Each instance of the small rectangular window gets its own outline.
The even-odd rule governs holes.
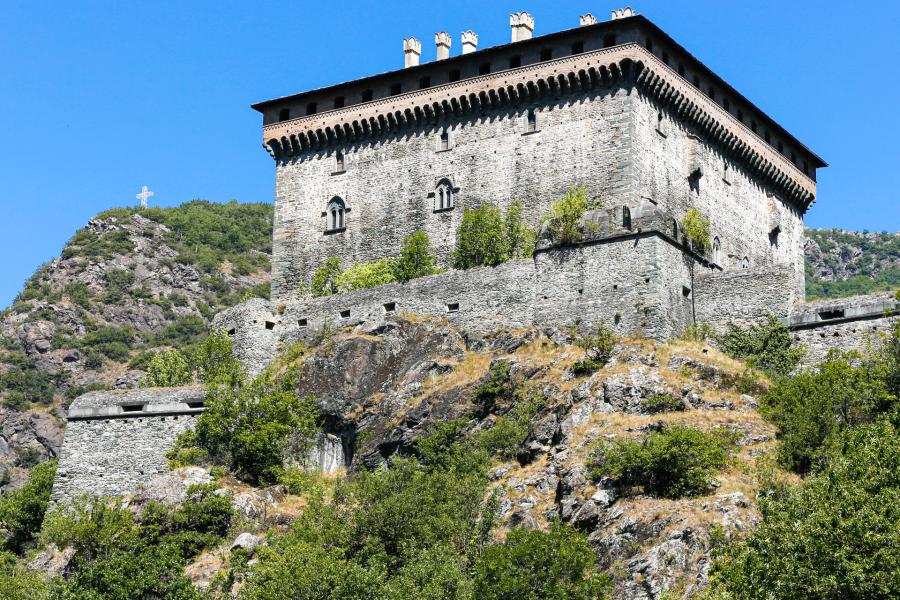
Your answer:
[[[543,61],[548,61],[552,59],[553,53],[552,48],[543,48],[540,53],[540,61],[545,62]]]
[[[306,113],[307,115],[311,115],[316,114],[317,110],[317,103],[315,102],[311,102],[307,104],[306,109]]]
[[[388,302],[390,303],[385,303],[383,306],[385,314],[386,313],[394,313],[396,310],[396,303],[394,302]]]
[[[133,404],[131,405],[122,405],[122,411],[127,413],[136,412],[140,412],[144,410],[145,405],[141,404]]]
[[[584,41],[577,41],[572,44],[571,51],[571,55],[576,55],[580,54],[584,52]]]
[[[448,303],[447,306],[447,311],[450,313],[454,313],[459,312],[459,304],[457,303]]]
[[[266,321],[265,324],[265,328],[268,330],[274,330],[275,326],[275,323],[271,321]]]
[[[446,129],[441,131],[440,138],[440,145],[439,143],[440,150],[449,150],[449,134]]]
[[[835,309],[833,310],[828,310],[819,312],[818,314],[821,320],[829,320],[843,318],[845,317],[845,309]]]
[[[350,310],[349,309],[340,311],[340,318],[345,319],[350,317]]]
[[[338,96],[334,99],[333,103],[333,107],[336,109],[343,108],[345,105],[345,97],[343,96]]]
[[[369,89],[362,91],[361,97],[363,102],[373,101],[373,90]]]
[[[390,95],[393,96],[399,95],[402,91],[402,87],[401,83],[396,83],[391,85],[390,90]]]
[[[431,77],[429,76],[424,76],[420,78],[419,83],[419,88],[421,89],[425,89],[431,87]]]
[[[236,329],[234,328],[230,328],[227,333],[230,336],[234,336],[236,333]]]
[[[195,401],[187,402],[188,407],[192,409],[200,409],[205,407],[205,402],[202,400],[198,401]]]
[[[517,68],[521,67],[522,62],[521,60],[521,56],[519,55],[515,55],[509,58],[509,68]]]
[[[298,320],[298,326],[302,328],[304,328],[308,326],[308,319],[304,318],[302,318]]]
[[[682,293],[683,297],[688,298],[690,297],[691,293],[691,288],[687,287],[688,286],[683,286],[682,289]]]
[[[291,119],[290,118],[290,111],[289,107],[284,109],[279,110],[279,121],[283,121]]]
[[[459,69],[454,69],[449,72],[449,78],[448,78],[450,82],[454,82],[459,81],[461,77],[461,73]]]
[[[537,131],[537,127],[536,114],[534,110],[529,110],[527,114],[527,132],[533,132]]]
[[[616,34],[607,34],[603,39],[603,47],[610,47],[616,45]]]

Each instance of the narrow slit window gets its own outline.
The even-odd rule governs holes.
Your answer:
[[[122,411],[126,413],[139,412],[143,411],[145,405],[141,404],[134,404],[130,405],[122,405]]]
[[[304,328],[308,326],[308,319],[304,318],[300,318],[302,319],[298,319],[298,325],[300,328]]]
[[[442,129],[440,136],[440,141],[439,146],[440,150],[449,150],[449,133],[446,129]]]
[[[447,306],[447,311],[450,313],[454,313],[459,312],[459,303],[448,303]]]
[[[236,333],[236,329],[234,328],[230,328],[227,333],[230,336],[234,336]]]
[[[631,213],[629,207],[625,206],[624,205],[622,213],[622,228],[630,230],[632,226]]]
[[[390,302],[383,305],[384,311],[387,314],[394,313],[396,310],[396,303],[394,302]]]
[[[198,401],[193,401],[187,402],[188,407],[192,409],[200,409],[205,407],[205,402],[202,400]]]
[[[342,152],[338,151],[335,156],[335,168],[336,172],[343,172],[345,169],[345,163],[344,156]]]
[[[271,321],[266,321],[265,324],[265,328],[268,330],[274,330],[275,326],[275,323]]]
[[[533,132],[537,131],[537,120],[535,111],[532,109],[527,112],[527,132]]]

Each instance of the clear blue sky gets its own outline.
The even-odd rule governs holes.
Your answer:
[[[481,48],[509,41],[508,13],[524,9],[535,15],[537,35],[575,26],[581,13],[591,12],[603,20],[621,1],[452,0],[417,2],[393,0],[374,2],[123,1],[39,2],[32,0],[0,0],[0,256],[0,306],[7,306],[37,265],[56,256],[67,239],[94,214],[113,206],[132,205],[142,183],[155,190],[154,204],[168,206],[196,198],[272,202],[274,164],[261,147],[260,116],[248,106],[253,102],[402,67],[402,38],[413,35],[423,41],[423,60],[434,60],[433,31],[448,30],[454,37],[453,53],[459,53],[459,31],[472,28],[479,34]],[[650,0],[631,2],[634,8],[651,19],[833,165],[820,175],[818,201],[806,218],[809,226],[896,231],[900,228],[900,120],[898,116],[900,3],[884,1],[853,3],[824,0],[739,2]]]

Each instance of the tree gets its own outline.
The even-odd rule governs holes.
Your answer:
[[[534,253],[537,237],[535,231],[525,224],[523,216],[524,208],[521,200],[515,200],[508,209],[505,216],[506,232],[509,248],[509,254],[511,258],[530,258]]]
[[[509,259],[510,255],[510,250],[506,224],[499,208],[493,205],[487,204],[472,209],[467,208],[464,212],[462,220],[456,232],[456,245],[453,255],[454,267],[458,269],[467,269],[479,266],[495,266]]]
[[[393,263],[393,274],[396,279],[403,282],[418,278],[436,273],[435,260],[430,251],[430,240],[424,231],[420,230],[405,236],[399,257]]]
[[[363,289],[390,283],[396,280],[394,266],[394,260],[385,258],[371,262],[351,265],[336,278],[335,282],[338,292],[343,293],[359,289]]]
[[[223,330],[213,330],[204,342],[191,347],[187,352],[189,365],[199,381],[206,384],[220,383],[229,384],[243,379],[245,375],[243,368],[233,355],[233,345],[232,338]]]
[[[572,600],[598,600],[605,597],[610,585],[609,579],[596,572],[595,565],[596,556],[585,535],[570,526],[557,521],[552,524],[548,532],[523,528],[512,529],[502,544],[489,546],[474,566],[475,597],[481,600],[514,600],[550,598]]]
[[[148,366],[146,375],[141,381],[141,387],[174,387],[189,384],[192,380],[192,373],[184,356],[179,350],[171,350],[155,353]]]
[[[589,210],[601,208],[603,204],[598,200],[589,200],[588,195],[588,190],[586,186],[572,187],[562,198],[552,204],[550,213],[543,220],[548,223],[549,231],[553,239],[558,243],[563,245],[575,243],[583,238],[583,232],[581,226],[582,217]]]
[[[332,295],[338,293],[337,281],[342,271],[339,259],[336,257],[329,257],[324,264],[315,271],[311,284],[311,293],[313,297],[319,297]]]
[[[695,259],[694,253],[705,254],[711,246],[710,227],[710,222],[697,208],[691,207],[687,211],[682,221],[682,227],[684,238],[690,250],[687,255],[691,280],[691,287],[692,321],[696,324],[695,292],[694,294]]]
[[[39,531],[48,506],[57,464],[56,459],[37,465],[31,469],[29,482],[19,489],[7,492],[0,497],[0,550],[21,554],[31,545]]]
[[[770,314],[765,323],[759,324],[752,324],[745,328],[730,324],[725,333],[718,337],[717,341],[724,352],[734,358],[745,360],[751,368],[763,370],[771,374],[785,376],[792,372],[803,358],[805,351],[802,347],[794,346],[790,330]]]

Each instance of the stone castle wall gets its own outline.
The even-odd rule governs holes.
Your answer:
[[[70,408],[52,495],[55,501],[73,499],[85,494],[114,497],[129,494],[156,475],[168,470],[165,454],[172,446],[180,433],[193,428],[197,417],[201,412],[206,391],[198,387],[167,389],[145,389],[92,392],[76,399]]]

